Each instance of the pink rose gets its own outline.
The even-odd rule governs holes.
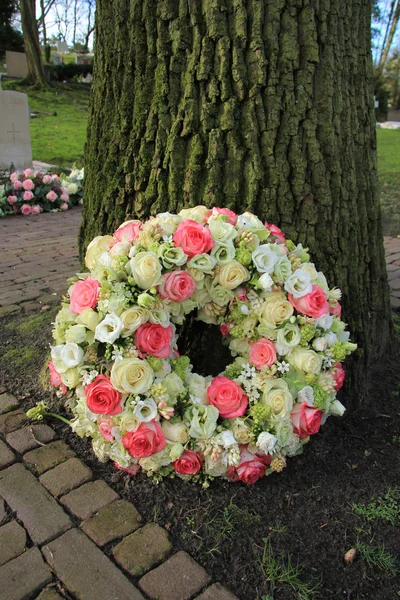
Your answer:
[[[7,200],[9,204],[13,204],[17,202],[17,197],[13,195],[9,195],[11,196],[8,196]]]
[[[159,358],[167,358],[169,355],[171,350],[170,346],[173,335],[173,330],[172,326],[164,327],[159,324],[153,324],[148,322],[139,326],[135,334],[135,344],[142,358],[146,354]]]
[[[69,208],[67,203],[64,203],[60,205],[60,209],[61,211],[65,211],[69,209],[67,208]]]
[[[174,302],[182,302],[190,297],[196,290],[196,281],[185,271],[181,271],[177,270],[164,274],[162,284],[158,287],[158,291],[161,297],[165,299],[168,299]]]
[[[20,190],[22,188],[22,184],[21,181],[17,180],[15,180],[13,184],[13,188],[16,190]]]
[[[126,472],[131,475],[135,476],[139,473],[141,469],[140,465],[133,462],[131,464],[129,467],[124,467],[120,465],[115,461],[114,466],[119,470]]]
[[[340,303],[338,301],[334,307],[330,309],[331,314],[340,318],[341,316],[342,311],[342,307]]]
[[[265,222],[265,227],[269,230],[272,237],[275,237],[277,242],[280,243],[285,243],[286,240],[285,235],[282,230],[275,225]]]
[[[11,182],[15,182],[18,179],[19,175],[17,172],[13,172],[12,174],[11,172],[10,178]]]
[[[32,169],[28,168],[24,170],[24,176],[28,178],[31,177],[31,176],[33,173]],[[31,188],[24,188],[27,189],[33,189]]]
[[[216,407],[223,418],[231,418],[243,416],[246,411],[248,404],[248,398],[239,385],[225,376],[216,376],[207,389],[207,393],[210,403]]]
[[[238,215],[234,212],[231,210],[227,208],[223,208],[213,207],[212,211],[212,215],[217,215],[221,214],[226,216],[228,217],[228,221],[231,225],[235,226],[237,221]]]
[[[54,365],[52,361],[49,361],[48,366],[50,373],[50,382],[52,386],[57,388],[61,385],[62,389],[62,393],[66,393],[67,389],[67,388],[62,382],[61,376],[59,372],[56,370]]]
[[[186,220],[180,223],[173,237],[175,247],[181,247],[186,254],[191,258],[196,255],[207,252],[212,249],[214,242],[211,237],[210,231],[207,227],[192,220]]]
[[[332,374],[336,383],[335,390],[337,391],[342,388],[343,385],[345,380],[345,371],[343,368],[341,363],[336,363],[338,364],[334,365]]]
[[[288,294],[289,300],[296,310],[299,312],[316,319],[322,317],[324,314],[329,313],[329,304],[325,293],[322,288],[313,284],[311,292],[300,298],[294,298],[292,294]]]
[[[25,191],[23,195],[23,200],[27,201],[31,201],[34,197],[33,193],[30,191]]]
[[[123,395],[112,386],[110,379],[103,375],[97,375],[93,382],[84,388],[87,406],[91,412],[99,414],[115,415],[120,413],[122,410],[121,400]]]
[[[52,177],[50,175],[46,174],[44,175],[42,180],[44,184],[47,184],[51,182],[52,181]]]
[[[310,435],[317,433],[320,428],[323,411],[313,407],[309,407],[306,402],[295,404],[291,413],[291,419],[295,433],[302,439],[306,438]]]
[[[70,295],[70,310],[78,314],[87,308],[93,308],[96,306],[100,288],[100,284],[97,280],[90,278],[82,281],[77,281],[72,287]]]
[[[248,485],[253,484],[259,479],[265,475],[266,468],[270,464],[271,460],[268,455],[256,455],[249,452],[246,446],[240,446],[240,457],[238,467],[230,467],[228,473],[228,477],[234,481],[238,481],[239,480]]]
[[[24,190],[30,191],[34,189],[35,187],[35,186],[34,182],[30,179],[26,179],[26,180],[22,182],[22,186]]]
[[[36,215],[37,214],[38,214],[43,211],[42,210],[40,206],[41,205],[33,205],[31,208],[31,213]]]
[[[249,363],[253,365],[260,370],[265,366],[271,366],[276,360],[276,350],[273,342],[266,338],[261,338],[256,342],[250,344],[250,348]]]
[[[110,442],[114,440],[114,436],[111,431],[112,427],[111,423],[107,421],[101,421],[99,425],[99,431],[102,436],[105,440]]]
[[[199,472],[201,468],[203,460],[200,454],[196,452],[188,450],[184,450],[182,454],[176,461],[172,462],[172,464],[177,472],[181,474],[187,475],[191,475],[195,474]]]
[[[142,229],[142,222],[139,220],[131,220],[124,223],[115,231],[113,235],[117,241],[121,242],[125,239],[131,243],[137,240],[139,234]]]
[[[31,214],[31,206],[27,204],[23,204],[20,209],[22,214],[24,215],[28,215]]]
[[[165,446],[165,438],[162,430],[158,423],[154,420],[147,423],[143,423],[134,431],[127,432],[122,439],[123,445],[131,456],[135,458],[142,458],[150,456],[155,453],[160,452]]]
[[[248,301],[247,300],[247,291],[245,287],[241,286],[237,288],[236,292],[237,298],[238,296],[239,301],[244,302]]]
[[[223,337],[224,337],[230,333],[231,328],[231,324],[229,323],[224,323],[220,325],[220,331]]]
[[[60,196],[60,200],[64,201],[65,202],[69,201],[69,195],[67,191],[63,190],[63,191]]]
[[[57,194],[53,191],[51,190],[46,194],[46,198],[51,202],[54,202],[57,198]]]

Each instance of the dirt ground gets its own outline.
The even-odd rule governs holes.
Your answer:
[[[219,580],[235,592],[241,600],[348,599],[393,600],[400,597],[400,577],[392,573],[384,559],[380,568],[367,563],[368,553],[376,557],[378,548],[392,555],[400,569],[400,507],[400,373],[397,353],[383,358],[375,371],[368,405],[340,419],[331,418],[306,447],[303,455],[289,460],[285,471],[261,480],[252,486],[216,481],[206,490],[177,479],[166,480],[157,485],[143,474],[134,478],[117,470],[110,464],[101,464],[93,455],[89,440],[76,437],[66,425],[56,423],[59,434],[93,470],[96,477],[102,477],[123,497],[131,500],[147,520],[158,522],[169,530],[176,545],[187,551]],[[41,311],[0,320],[0,379],[10,392],[23,399],[24,409],[41,400],[58,403],[54,393],[43,392],[41,372],[51,339],[51,323],[55,311]],[[300,581],[320,583],[317,592],[296,592],[278,576],[274,588],[268,580],[268,568],[262,558],[265,547],[269,568],[274,557],[281,564],[286,564],[290,555],[292,563],[301,565]],[[366,505],[389,492],[395,519],[389,523],[385,510],[375,511],[376,518],[370,520],[356,513],[355,505]],[[360,549],[354,563],[346,565],[343,559],[346,552],[357,545]]]

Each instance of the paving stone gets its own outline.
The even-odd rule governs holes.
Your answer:
[[[99,546],[103,546],[113,540],[120,537],[128,535],[140,527],[143,519],[134,506],[129,502],[125,500],[118,500],[101,509],[97,514],[83,522],[81,526],[83,531]]]
[[[80,531],[76,529],[72,529],[41,549],[45,557],[52,569],[61,580],[71,594],[79,600],[98,600],[102,599],[117,600],[144,600],[142,595],[128,580],[125,576],[103,553],[95,544]],[[81,567],[84,556],[84,568]]]
[[[65,598],[57,593],[54,589],[50,588],[49,589],[45,589],[37,596],[35,600],[65,600]]]
[[[86,465],[76,458],[72,458],[43,474],[39,479],[42,484],[52,495],[57,497],[68,493],[75,488],[89,481],[92,477],[92,472]]]
[[[16,458],[14,454],[3,441],[0,440],[0,469],[3,469],[8,466],[12,464],[16,461]]]
[[[4,306],[0,308],[0,318],[2,318],[11,314],[20,312],[21,311],[21,307],[17,305],[13,304],[12,304],[8,306]]]
[[[139,587],[153,600],[190,600],[197,592],[197,594],[210,583],[211,578],[204,569],[185,552],[181,551],[174,555],[168,560],[158,567],[148,573],[139,580]]]
[[[0,417],[0,433],[6,435],[11,432],[22,427],[28,420],[25,414],[22,410],[15,410],[17,411],[8,412]]]
[[[61,497],[60,501],[72,513],[82,520],[84,520],[88,518],[105,506],[118,499],[119,495],[102,480],[89,482]]]
[[[394,296],[391,296],[390,298],[391,304],[393,308],[399,308],[400,306],[400,299]]]
[[[70,528],[72,524],[70,519],[54,499],[35,477],[32,473],[25,469],[21,463],[17,463],[0,472],[0,493],[12,510],[17,513],[17,518],[23,523],[34,543],[45,543]]]
[[[0,589],[4,600],[25,600],[41,589],[52,580],[52,576],[41,555],[40,551],[36,548],[32,548],[4,565],[0,569]]]
[[[7,393],[4,393],[0,394],[0,414],[3,414],[11,411],[17,408],[19,404],[17,398],[11,394]]]
[[[195,600],[238,600],[237,596],[236,596],[226,588],[221,585],[220,583],[216,583],[211,586],[205,590],[202,594],[196,597]]]
[[[28,469],[38,476],[51,469],[70,458],[75,456],[75,452],[61,440],[58,440],[31,451],[24,455],[23,460]]]
[[[5,507],[5,503],[3,499],[3,498],[0,497],[0,525],[2,525],[7,519],[7,513]]]
[[[27,537],[24,528],[14,520],[0,527],[0,566],[12,559],[20,555],[25,549]]]
[[[20,454],[23,454],[28,451],[50,442],[56,438],[56,434],[54,430],[46,424],[42,423],[34,423],[12,432],[6,436],[6,440],[9,445]]]
[[[122,540],[113,550],[114,559],[132,576],[139,577],[165,558],[169,554],[172,549],[172,545],[168,538],[168,533],[161,527],[153,523],[146,525]]]
[[[391,288],[396,290],[400,289],[400,279],[398,276],[397,278],[390,281],[390,286]]]
[[[41,304],[37,303],[39,302],[32,301],[28,301],[26,302],[22,302],[20,306],[27,312],[39,310],[41,308]]]

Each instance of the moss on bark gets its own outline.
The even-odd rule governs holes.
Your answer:
[[[84,220],[80,235],[81,251],[96,234],[110,232],[127,217],[146,218],[158,212],[199,204],[226,206],[239,211],[248,209],[282,227],[288,237],[309,247],[318,267],[344,291],[345,318],[361,346],[354,367],[357,382],[369,362],[384,351],[390,341],[390,308],[382,239],[376,161],[376,143],[370,41],[370,0],[267,0],[97,0],[96,52],[87,145]]]

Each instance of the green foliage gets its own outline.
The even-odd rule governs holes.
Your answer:
[[[289,587],[296,593],[299,600],[310,600],[316,597],[320,587],[320,582],[313,580],[306,581],[303,577],[303,567],[297,563],[295,565],[292,558],[289,554],[285,561],[278,557],[274,552],[269,538],[264,538],[264,544],[263,555],[259,562],[261,570],[269,586],[269,594],[262,597],[262,600],[274,600],[276,592],[285,587]]]
[[[28,94],[29,105],[32,112],[37,114],[39,118],[31,119],[30,124],[33,159],[62,166],[72,166],[75,161],[79,165],[83,164],[84,148],[86,137],[86,129],[88,114],[88,107],[90,88],[87,84],[59,84],[51,88],[39,91],[32,90],[12,80],[12,82],[3,83],[3,89],[20,91]]]
[[[66,81],[70,81],[76,78],[81,77],[85,77],[88,73],[93,74],[93,64],[84,65],[72,63],[65,63],[67,64],[52,65],[51,70],[51,79],[60,82]]]
[[[389,488],[385,494],[379,496],[368,504],[353,504],[352,509],[354,513],[365,518],[367,521],[382,520],[389,522],[393,525],[400,522],[400,487],[395,487],[393,488]]]
[[[395,556],[394,556],[385,550],[384,544],[374,545],[369,545],[362,542],[357,542],[356,548],[362,558],[367,564],[371,568],[384,573],[387,577],[394,577],[399,573],[398,569]]]

